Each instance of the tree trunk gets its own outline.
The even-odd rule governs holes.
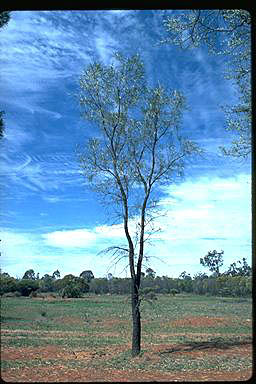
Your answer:
[[[132,356],[136,356],[140,353],[141,349],[141,327],[140,308],[140,304],[138,288],[136,281],[132,280],[131,294],[132,306],[132,319],[133,323],[132,344]]]

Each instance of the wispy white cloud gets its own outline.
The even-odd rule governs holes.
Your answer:
[[[82,229],[78,229],[74,230],[62,231],[57,231],[49,233],[42,235],[43,239],[45,240],[46,244],[50,246],[63,248],[67,247],[76,248],[85,248],[91,245],[92,241],[96,241],[96,236],[94,232],[90,230]]]
[[[23,153],[18,156],[4,155],[2,159],[1,173],[5,178],[6,181],[20,187],[33,191],[49,191],[58,189],[68,185],[83,181],[78,163],[68,154],[61,154],[35,155]]]

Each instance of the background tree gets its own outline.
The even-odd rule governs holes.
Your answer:
[[[200,264],[204,266],[209,268],[210,271],[214,273],[218,276],[220,275],[219,269],[223,264],[223,257],[224,251],[218,252],[215,250],[213,251],[209,251],[207,255],[203,258],[200,258]]]
[[[40,291],[43,292],[50,292],[54,291],[54,280],[53,276],[48,275],[50,274],[45,274],[41,279],[39,283]]]
[[[227,272],[225,272],[226,275],[237,276],[250,276],[252,272],[252,269],[248,264],[245,258],[243,258],[242,261],[238,260],[238,261],[231,264]]]
[[[7,273],[3,272],[4,273],[0,273],[0,296],[1,296],[6,293],[11,292],[13,292],[17,290],[17,281]]]
[[[36,280],[36,276],[34,270],[32,269],[30,269],[25,272],[23,277],[22,278],[22,279],[35,280]]]
[[[156,272],[151,268],[147,268],[146,271],[146,276],[154,279],[156,274]]]
[[[226,9],[222,10],[190,10],[167,17],[164,21],[164,25],[168,35],[168,39],[162,40],[165,43],[178,45],[182,49],[204,46],[208,48],[210,53],[225,56],[226,68],[225,77],[233,82],[239,92],[239,104],[231,106],[229,105],[223,107],[226,114],[227,129],[235,131],[238,135],[238,139],[234,139],[232,145],[229,149],[221,147],[222,152],[227,155],[231,155],[237,157],[245,157],[249,155],[251,151],[251,47],[251,17],[249,12],[245,10],[233,9]]]
[[[82,278],[85,279],[87,283],[90,283],[93,278],[94,280],[94,276],[91,270],[86,270],[84,271],[80,274],[81,279]]]
[[[89,290],[89,286],[86,282],[84,278],[78,277],[71,274],[69,274],[64,276],[61,280],[58,280],[54,285],[58,288],[62,295],[62,297],[81,297],[85,292],[86,294]]]
[[[188,273],[185,271],[183,271],[179,276],[179,282],[178,287],[180,291],[189,292],[191,292],[192,288],[192,279],[190,275],[190,273]]]
[[[8,11],[0,11],[0,28],[1,28],[7,25],[10,19],[10,12]]]
[[[55,279],[59,279],[60,277],[60,273],[58,269],[57,270],[53,272],[52,278]]]
[[[28,279],[22,279],[18,281],[17,282],[17,291],[23,296],[28,296],[33,292],[37,291],[39,288],[39,282],[38,280]]]
[[[140,297],[139,293],[145,241],[155,229],[154,224],[154,214],[157,209],[156,187],[167,183],[174,182],[176,175],[182,171],[185,157],[199,151],[198,147],[192,142],[183,138],[179,131],[181,118],[185,105],[184,97],[177,91],[167,92],[160,84],[153,89],[146,86],[144,67],[138,54],[127,59],[117,53],[114,58],[114,64],[107,66],[100,63],[93,63],[84,70],[80,78],[80,102],[83,117],[93,123],[94,135],[86,143],[83,150],[80,149],[80,163],[91,189],[97,193],[105,204],[110,203],[123,224],[124,231],[127,241],[127,246],[119,245],[108,248],[105,252],[115,252],[118,260],[128,256],[131,279],[131,295],[133,328],[132,343],[132,355],[140,354],[141,332],[140,307]]]

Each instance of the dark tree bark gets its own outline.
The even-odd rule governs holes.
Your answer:
[[[139,291],[136,280],[132,280],[131,287],[132,312],[133,331],[132,334],[132,355],[135,356],[139,354],[141,350],[141,325],[140,308],[140,304]]]

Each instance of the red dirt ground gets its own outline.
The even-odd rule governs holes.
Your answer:
[[[61,366],[47,367],[36,367],[31,370],[31,368],[13,369],[5,370],[2,374],[2,379],[8,382],[136,382],[153,381],[157,382],[166,381],[217,381],[244,381],[249,379],[251,375],[251,370],[246,370],[238,372],[218,372],[209,370],[197,372],[180,372],[164,373],[156,371],[155,372],[151,372],[140,370],[131,370],[95,369],[91,368],[83,369],[68,369],[60,365]]]
[[[194,317],[186,318],[178,320],[171,322],[171,325],[176,326],[180,326],[184,327],[188,326],[193,327],[215,327],[219,325],[221,325],[230,324],[229,319],[225,318],[215,317],[216,318],[205,316],[202,316],[198,317]]]
[[[20,348],[10,347],[3,350],[1,355],[1,359],[7,361],[12,361],[16,360],[23,361],[25,366],[27,360],[43,360],[60,359],[59,364],[46,366],[36,366],[32,368],[26,366],[18,368],[7,368],[2,370],[1,378],[7,382],[144,382],[151,381],[159,382],[220,381],[244,381],[250,379],[252,373],[251,369],[234,372],[225,372],[213,370],[178,372],[147,371],[142,369],[124,370],[117,369],[83,368],[69,368],[65,366],[65,361],[76,359],[87,363],[94,360],[103,361],[130,349],[132,345],[126,344],[99,348],[95,351],[72,351],[67,348],[63,348],[59,346],[50,345],[43,347],[32,347]],[[251,343],[231,346],[228,348],[219,348],[218,345],[209,347],[205,345],[201,348],[192,348],[187,344],[143,344],[142,348],[148,350],[140,357],[133,358],[135,362],[139,358],[143,362],[149,361],[152,363],[159,361],[162,353],[172,353],[175,357],[185,355],[195,359],[202,358],[206,353],[208,357],[218,355],[229,356],[236,355],[250,358],[252,354],[252,348]],[[198,327],[203,326],[211,327],[221,324],[225,326],[227,319],[219,318],[197,317],[191,317],[171,322],[171,325]],[[53,337],[67,337],[73,334],[73,332],[50,331],[40,332],[40,337],[45,336],[49,338],[49,334]],[[5,339],[12,337],[17,333],[37,334],[37,331],[13,330],[2,330]],[[194,336],[198,335],[202,337],[203,333],[190,333]],[[76,333],[77,336],[85,336],[87,333]],[[163,334],[158,336],[162,338],[169,335]],[[105,327],[107,324],[107,318],[104,322]],[[109,332],[110,337],[114,334]],[[102,332],[103,336],[107,332]],[[23,337],[18,335],[14,337]],[[112,321],[109,325],[113,325]]]
[[[212,370],[208,370],[196,372],[172,372],[166,373],[159,371],[150,372],[145,370],[130,370],[83,368],[68,368],[61,364],[47,367],[37,366],[32,369],[27,367],[2,369],[2,378],[7,382],[98,382],[102,381],[109,382],[126,382],[130,381],[134,382],[153,381],[241,381],[248,380],[252,374],[250,369],[237,372],[224,372]],[[58,359],[64,361],[77,359],[81,361],[90,361],[95,358],[98,360],[104,360],[130,348],[130,346],[125,345],[105,348],[100,351],[95,352],[91,351],[72,351],[55,346],[48,346],[39,348],[33,347],[21,348],[18,350],[15,348],[8,348],[2,352],[2,360],[22,360],[25,361],[35,359],[45,360]],[[144,353],[142,360],[147,360],[156,361],[160,359],[159,353],[167,353],[170,349],[175,350],[175,355],[189,354],[193,358],[202,357],[205,353],[209,354],[230,356],[234,354],[242,356],[251,356],[251,345],[247,344],[237,347],[232,347],[226,350],[215,348],[211,348],[208,350],[198,350],[194,351],[188,350],[187,345],[161,344],[159,345],[150,345],[150,351]],[[141,359],[139,357],[133,359]]]

